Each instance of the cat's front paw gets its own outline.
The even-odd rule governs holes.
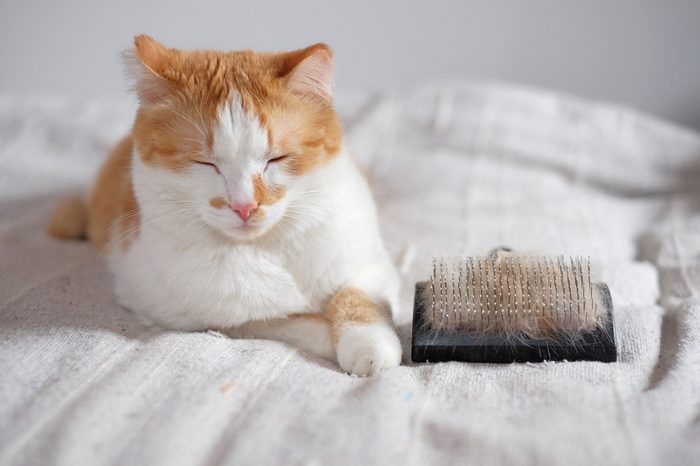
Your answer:
[[[340,367],[345,371],[354,375],[363,376],[373,375],[384,369],[400,365],[402,351],[400,342],[393,328],[384,322],[370,325],[357,325],[348,327],[343,330],[340,336],[337,347],[337,357]]]

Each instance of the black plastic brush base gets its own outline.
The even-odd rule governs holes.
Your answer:
[[[461,331],[430,330],[424,319],[426,312],[421,298],[423,287],[429,286],[427,282],[416,283],[416,291],[414,305],[412,347],[412,362],[435,362],[456,361],[484,363],[542,362],[547,361],[589,361],[612,362],[617,361],[612,301],[608,287],[603,283],[596,284],[601,293],[603,302],[609,315],[607,328],[581,334],[581,338],[573,345],[554,340],[520,340],[516,343],[508,342],[497,335],[489,337],[483,336],[475,337]]]

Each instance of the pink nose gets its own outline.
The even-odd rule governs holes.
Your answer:
[[[231,208],[243,221],[247,221],[253,213],[257,210],[258,204],[257,202],[247,204],[232,204]]]

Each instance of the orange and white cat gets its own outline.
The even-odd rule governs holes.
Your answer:
[[[342,131],[332,105],[332,62],[330,49],[324,43],[288,53],[185,51],[169,48],[144,35],[135,38],[135,48],[126,55],[140,103],[131,134],[114,149],[103,167],[85,207],[73,200],[62,203],[55,213],[48,230],[57,237],[87,236],[104,252],[115,277],[117,298],[148,324],[179,330],[222,329],[234,337],[278,339],[337,361],[344,371],[365,376],[399,364],[402,350],[391,321],[397,308],[399,279],[379,234],[376,209],[367,183],[342,144]]]

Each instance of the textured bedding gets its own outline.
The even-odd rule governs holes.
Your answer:
[[[346,141],[366,169],[379,205],[383,235],[403,277],[402,313],[398,322],[404,347],[404,365],[371,378],[351,378],[329,362],[279,342],[229,339],[216,332],[194,333],[156,332],[140,326],[129,312],[117,305],[107,267],[88,243],[58,241],[47,236],[43,227],[57,198],[85,191],[106,150],[129,129],[135,106],[127,99],[77,103],[64,99],[0,96],[0,464],[72,465],[357,464],[700,464],[700,135],[628,110],[533,90],[491,85],[460,84],[428,87],[397,95],[341,94],[336,102],[347,132]],[[432,255],[481,254],[498,245],[544,253],[589,255],[600,262],[615,303],[619,353],[618,363],[575,362],[499,365],[453,363],[414,365],[408,361],[413,283],[427,278]]]

